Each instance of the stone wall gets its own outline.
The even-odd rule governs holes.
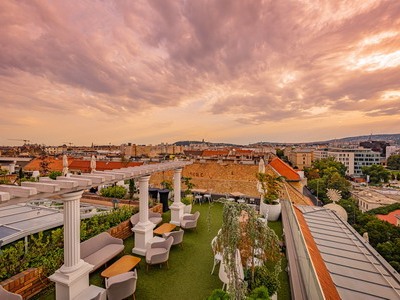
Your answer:
[[[25,299],[29,299],[31,298],[42,290],[47,287],[50,282],[43,274],[42,269],[38,268],[31,268],[14,276],[0,283],[5,289],[11,292],[19,294]]]
[[[233,192],[240,192],[250,196],[256,197],[259,196],[256,187],[256,174],[258,171],[258,165],[246,165],[231,163],[230,164],[226,163],[210,162],[202,163],[197,162],[187,166],[183,169],[182,176],[187,177],[191,177],[196,189],[204,189],[211,190],[212,193],[225,194]],[[173,175],[173,171],[167,171],[153,174],[150,179],[150,184],[160,188],[160,183],[164,180],[168,180],[172,181]],[[183,191],[185,188],[183,185],[182,187]]]

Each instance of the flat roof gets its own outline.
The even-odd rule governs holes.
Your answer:
[[[304,217],[319,251],[323,259],[335,285],[342,299],[400,299],[400,276],[392,266],[381,257],[379,253],[356,232],[348,223],[344,221],[334,212],[328,209],[319,207],[297,205]]]
[[[57,203],[57,200],[52,200],[44,199],[39,201],[34,201],[30,203],[22,204],[18,204],[0,207],[0,240],[2,240],[4,245],[23,238],[26,236],[42,231],[61,226],[63,225],[63,213],[61,200],[59,203],[59,208],[47,206],[51,203]],[[90,205],[81,203],[81,219],[88,218],[99,213],[98,209],[105,210],[109,210],[109,207]]]

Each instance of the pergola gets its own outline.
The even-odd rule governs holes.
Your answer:
[[[55,180],[43,177],[37,182],[22,182],[22,186],[0,185],[0,206],[22,203],[37,199],[48,198],[59,195],[64,204],[64,265],[48,278],[56,283],[56,300],[70,300],[89,287],[89,274],[93,266],[83,261],[80,257],[80,200],[84,190],[102,184],[111,184],[121,180],[130,179],[139,179],[139,211],[140,219],[138,224],[134,227],[135,237],[135,246],[132,252],[141,255],[146,255],[146,246],[153,238],[153,232],[154,224],[148,220],[148,197],[149,181],[151,174],[163,171],[174,170],[174,203],[170,206],[171,212],[171,223],[179,226],[185,205],[181,201],[181,174],[183,167],[192,163],[188,161],[174,161],[106,171],[92,170],[92,173],[77,175],[60,176]]]

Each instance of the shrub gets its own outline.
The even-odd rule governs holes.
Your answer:
[[[268,290],[265,286],[262,286],[255,288],[250,294],[248,298],[250,300],[261,300],[263,299],[268,300],[270,299],[269,295]]]
[[[208,300],[229,300],[230,298],[230,297],[228,293],[221,289],[214,289],[212,293],[207,299]]]
[[[62,172],[58,171],[53,171],[49,174],[49,178],[54,179],[52,180],[56,180],[57,177],[62,175]]]
[[[113,186],[105,188],[104,188],[100,190],[100,194],[105,197],[122,199],[123,198],[124,198],[127,192],[126,188],[125,188],[121,186]]]
[[[280,285],[279,276],[281,269],[279,263],[274,266],[266,264],[264,265],[255,267],[254,280],[252,283],[249,279],[249,290],[253,290],[259,287],[265,286],[267,289],[270,296],[272,296],[278,289]]]
[[[3,247],[0,256],[0,281],[15,275],[31,267],[43,267],[44,273],[47,276],[54,273],[62,264],[64,251],[63,246],[63,228],[58,228],[49,231],[37,233],[29,237],[28,252],[25,253],[24,241],[18,241]],[[89,219],[81,220],[81,241],[86,240],[117,225],[122,222],[128,220],[133,213],[137,211],[137,207],[124,206],[116,210],[98,215],[96,215]]]

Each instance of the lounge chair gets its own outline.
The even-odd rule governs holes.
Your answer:
[[[133,299],[135,299],[135,293],[138,275],[137,277],[137,270],[133,270],[135,271],[128,272],[113,276],[107,279],[105,283],[106,287],[107,299],[110,300],[121,300],[126,298],[131,295],[133,295]]]
[[[183,216],[180,223],[181,226],[180,227],[184,229],[190,229],[197,228],[197,222],[199,218],[200,214],[199,210],[198,212],[197,210],[194,214],[186,215]]]
[[[147,250],[146,254],[147,272],[148,270],[149,265],[152,265],[166,263],[168,269],[169,268],[168,263],[170,249],[172,245],[174,238],[170,235],[165,241],[152,243],[149,249]]]
[[[172,236],[173,237],[173,241],[172,245],[177,245],[179,244],[183,249],[183,242],[184,230],[181,229],[177,231],[173,231],[166,233],[163,234],[163,236],[166,240],[169,236]]]

